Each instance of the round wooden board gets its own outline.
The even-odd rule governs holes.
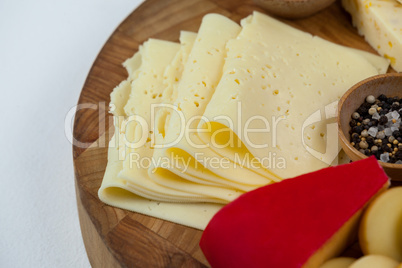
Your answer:
[[[92,67],[82,90],[74,124],[74,134],[75,142],[73,148],[77,201],[81,227],[83,238],[91,265],[95,267],[185,267],[209,266],[198,245],[202,232],[198,230],[105,205],[98,198],[97,192],[101,184],[107,161],[107,146],[109,138],[109,126],[112,126],[111,117],[107,112],[110,94],[114,87],[127,77],[127,73],[122,66],[122,62],[133,55],[138,49],[139,45],[151,37],[165,40],[178,41],[180,30],[197,31],[203,16],[208,13],[220,13],[238,22],[255,10],[264,12],[250,0],[147,0],[121,23],[103,47]],[[295,27],[340,44],[361,49],[375,53],[351,25],[350,17],[341,7],[339,0],[323,11],[306,19],[290,21],[282,20]],[[354,247],[347,255],[360,255],[358,248]]]

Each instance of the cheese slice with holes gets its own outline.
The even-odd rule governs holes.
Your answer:
[[[149,170],[150,177],[158,183],[172,188],[171,176],[180,176],[185,178],[190,182],[182,181],[180,187],[186,188],[193,183],[231,187],[243,191],[252,189],[272,182],[272,180],[263,175],[274,177],[277,182],[281,179],[267,172],[259,170],[254,171],[238,168],[235,172],[234,165],[231,161],[226,161],[228,168],[208,168],[202,159],[211,159],[218,160],[223,158],[207,147],[197,136],[196,126],[219,81],[226,51],[225,47],[227,41],[236,37],[240,30],[240,26],[221,15],[211,14],[204,17],[198,36],[183,70],[182,79],[178,85],[178,95],[174,103],[174,110],[165,116],[164,139],[156,139],[161,141],[160,148],[153,153],[156,160],[166,156],[172,163],[166,169],[159,164]],[[179,166],[175,159],[182,159],[187,165]],[[201,156],[202,160],[196,157]],[[175,187],[179,186],[174,182]]]
[[[153,159],[153,148],[151,142],[151,137],[154,130],[152,120],[152,105],[156,105],[164,102],[168,103],[175,90],[175,85],[171,79],[172,75],[176,78],[180,75],[182,62],[187,57],[185,52],[191,47],[194,42],[194,34],[183,32],[181,40],[183,41],[181,48],[175,43],[151,39],[144,44],[140,50],[142,54],[142,66],[134,72],[137,73],[137,78],[132,82],[131,91],[128,102],[124,107],[125,113],[128,117],[122,122],[119,132],[125,133],[125,141],[119,141],[125,144],[125,156],[123,162],[123,169],[119,172],[118,177],[124,180],[133,193],[154,200],[166,202],[203,202],[226,203],[237,196],[233,190],[221,189],[214,187],[193,184],[186,188],[180,187],[181,178],[177,176],[169,176],[170,181],[173,183],[174,187],[166,187],[156,183],[148,177],[148,168]],[[230,200],[221,196],[233,196]],[[158,161],[163,161],[163,159],[158,159]]]
[[[342,4],[347,11],[351,14],[352,18],[353,24],[358,30],[359,34],[364,36],[366,41],[380,54],[390,60],[392,66],[396,71],[401,72],[402,70],[402,4],[394,0],[342,0]]]
[[[292,177],[323,168],[331,164],[338,154],[337,135],[335,118],[337,102],[345,91],[359,81],[379,73],[378,68],[373,66],[365,57],[353,51],[300,31],[260,13],[255,13],[242,21],[243,28],[237,39],[230,40],[227,45],[228,53],[222,77],[213,97],[207,107],[203,117],[210,119],[208,123],[201,123],[199,129],[204,130],[210,125],[214,129],[223,129],[221,139],[224,143],[231,139],[232,131],[237,135],[251,154],[267,165],[269,169],[284,178]],[[205,143],[213,143],[213,132],[200,133]],[[236,158],[237,151],[222,148],[222,154],[232,154],[232,159]],[[226,120],[221,117],[231,118],[231,124]]]
[[[141,60],[137,59],[137,54],[126,62],[126,67],[134,79],[131,86],[131,91],[128,101],[124,106],[124,112],[127,117],[118,123],[119,127],[118,132],[124,134],[123,139],[119,139],[118,143],[125,143],[120,148],[123,161],[122,169],[118,174],[118,178],[122,179],[131,192],[149,199],[166,202],[203,202],[226,203],[239,196],[242,192],[231,189],[222,188],[211,185],[203,185],[191,183],[181,187],[182,177],[172,175],[168,176],[171,183],[170,187],[166,187],[149,179],[147,167],[153,158],[153,148],[150,140],[153,135],[152,106],[160,103],[169,104],[174,97],[178,81],[180,81],[182,67],[195,40],[195,33],[181,32],[181,47],[177,51],[177,44],[159,40],[150,39],[140,48]],[[136,70],[134,63],[142,63]],[[116,89],[115,96],[120,91]],[[142,144],[139,148],[136,144]],[[120,109],[119,105],[114,104]]]
[[[101,197],[103,192],[112,187],[119,185],[124,189],[128,189],[133,193],[152,199],[161,201],[180,200],[187,201],[191,199],[195,199],[199,201],[215,201],[210,198],[205,198],[195,194],[191,194],[173,189],[167,189],[157,185],[147,177],[147,168],[141,168],[136,165],[129,162],[131,153],[139,158],[152,158],[152,150],[150,147],[150,142],[146,141],[144,146],[136,148],[130,148],[130,146],[137,143],[141,144],[141,139],[145,138],[149,139],[149,135],[148,130],[144,132],[143,128],[151,125],[150,110],[149,108],[151,104],[160,103],[165,86],[163,82],[163,75],[166,68],[172,61],[175,56],[179,53],[180,45],[175,43],[160,40],[150,39],[142,45],[137,53],[130,59],[126,61],[125,65],[129,74],[128,80],[123,82],[112,92],[111,96],[116,132],[114,138],[109,147],[111,152],[109,155],[114,156],[113,150],[117,150],[117,155],[119,159],[119,165],[120,169],[114,181],[106,175],[99,192]],[[163,192],[163,196],[158,193]],[[115,182],[110,184],[111,180]],[[113,162],[112,158],[109,162]]]
[[[108,152],[108,162],[101,188],[99,190],[98,195],[101,201],[109,205],[159,218],[198,229],[203,230],[216,212],[222,208],[222,205],[213,203],[182,203],[160,202],[145,198],[141,195],[135,194],[132,188],[119,178],[118,174],[122,168],[122,163],[118,155],[118,148],[114,146],[115,137],[113,137]]]

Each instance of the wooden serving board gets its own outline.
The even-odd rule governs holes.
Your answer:
[[[147,0],[121,23],[103,47],[92,67],[82,90],[78,103],[79,104],[75,118],[74,133],[75,142],[73,148],[77,201],[83,238],[91,265],[95,267],[195,267],[209,266],[198,245],[202,232],[197,230],[169,222],[116,208],[106,205],[98,199],[97,192],[101,184],[107,161],[107,146],[109,138],[109,128],[112,124],[112,118],[107,112],[110,94],[114,87],[127,77],[127,73],[122,66],[122,62],[133,55],[138,49],[139,45],[151,37],[165,40],[178,41],[180,30],[197,31],[203,16],[208,13],[220,13],[238,22],[256,10],[264,12],[250,0]],[[309,18],[293,21],[281,20],[295,27],[339,44],[340,44],[376,53],[352,27],[350,16],[341,7],[340,2],[336,2],[327,9]],[[361,254],[356,245],[346,254],[356,256]]]

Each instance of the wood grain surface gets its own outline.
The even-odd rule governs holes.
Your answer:
[[[97,193],[101,183],[107,162],[107,146],[110,135],[109,129],[112,124],[112,118],[107,112],[110,94],[114,87],[128,76],[121,63],[138,51],[138,46],[150,37],[178,42],[180,30],[197,31],[203,16],[208,13],[220,13],[238,22],[255,10],[264,12],[250,0],[147,0],[121,23],[103,47],[93,65],[81,92],[74,124],[74,142],[73,149],[77,202],[83,238],[91,265],[95,267],[200,267],[209,266],[198,245],[202,232],[197,230],[169,222],[116,208],[106,205],[99,200]],[[311,17],[300,20],[281,20],[295,27],[336,43],[376,53],[363,39],[352,26],[350,17],[341,7],[339,0],[327,9]],[[351,256],[360,256],[360,251],[356,245],[345,254]]]

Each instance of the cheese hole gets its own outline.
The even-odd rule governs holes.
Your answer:
[[[162,93],[161,94],[160,92],[159,97],[162,97]]]
[[[322,96],[321,95],[321,91],[318,91],[318,95]]]
[[[197,60],[193,60],[193,63],[197,63]]]
[[[320,133],[320,136],[323,137],[326,135],[324,133]]]
[[[152,96],[152,99],[154,99],[158,96],[157,95],[155,92]]]
[[[197,94],[193,95],[196,97],[199,97],[199,95]]]
[[[312,124],[311,129],[315,129],[315,125],[313,125]]]
[[[148,93],[148,91],[145,90],[144,93],[146,96]]]
[[[233,80],[238,84],[240,84],[239,80],[237,79]]]
[[[196,107],[199,107],[199,103],[195,101],[194,103]]]
[[[261,85],[261,89],[265,90],[267,88],[264,84],[262,87]]]
[[[278,106],[277,109],[279,111],[282,109]]]
[[[206,97],[201,97],[202,100],[206,99],[204,98]]]
[[[293,158],[297,161],[298,159],[298,157]]]
[[[207,86],[205,81],[202,81],[202,83],[204,86],[205,88]]]
[[[274,90],[273,93],[273,95],[278,95],[279,94],[279,90]]]

